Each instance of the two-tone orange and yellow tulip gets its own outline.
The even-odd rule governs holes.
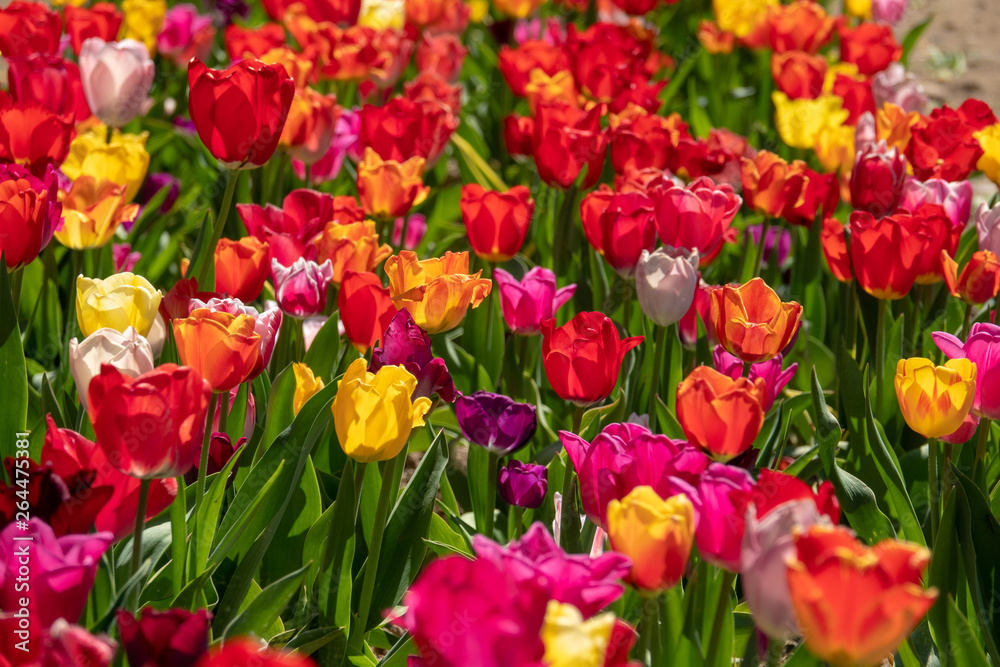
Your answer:
[[[728,461],[749,449],[762,428],[765,414],[764,406],[767,393],[765,380],[759,377],[752,381],[743,377],[734,379],[707,366],[698,366],[679,384],[676,397],[677,417],[688,440],[718,461]]]
[[[253,372],[258,364],[260,352],[260,335],[255,332],[255,319],[249,315],[235,315],[221,311],[212,311],[206,308],[197,308],[186,318],[173,320],[173,330],[180,360],[185,365],[196,369],[211,386],[215,392],[227,392],[246,380]]]
[[[139,204],[127,204],[126,188],[106,179],[100,180],[85,174],[75,181],[63,198],[63,226],[54,233],[55,238],[64,246],[78,250],[101,247],[110,241],[121,224],[133,222],[138,214]]]
[[[348,271],[361,273],[374,271],[378,264],[391,255],[392,251],[388,244],[380,244],[375,222],[371,220],[344,224],[334,221],[328,223],[320,234],[312,241],[317,250],[317,264],[330,259],[333,270],[332,283],[340,285]]]
[[[359,199],[366,214],[383,222],[392,220],[405,214],[414,206],[424,202],[429,192],[429,188],[423,184],[422,176],[425,163],[424,157],[414,156],[402,163],[392,160],[383,160],[371,147],[366,147],[364,156],[357,169],[357,183]]]
[[[760,278],[755,278],[744,284],[736,286],[726,285],[712,291],[712,318],[718,339],[725,349],[745,362],[756,363],[766,361],[778,355],[789,343],[797,331],[802,313],[802,306],[796,302],[782,302],[779,296]]]
[[[402,251],[399,255],[391,257],[385,262],[385,271],[388,277],[390,294],[397,308],[408,310],[416,323],[429,334],[439,333],[453,329],[459,325],[470,307],[475,308],[491,294],[492,280],[480,278],[482,271],[469,275],[469,254],[465,252],[456,253],[446,252],[443,257],[419,260],[413,251]]]
[[[952,433],[959,428],[970,410],[976,393],[976,364],[965,358],[950,359],[943,366],[936,366],[931,360],[919,357],[898,360],[895,381],[895,388],[899,405],[907,424],[915,431],[928,438],[939,438]]]

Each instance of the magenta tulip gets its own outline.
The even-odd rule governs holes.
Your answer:
[[[950,182],[940,179],[932,179],[922,182],[912,177],[906,177],[899,203],[900,208],[915,212],[924,204],[938,204],[942,207],[953,225],[963,227],[969,222],[973,192],[972,184],[968,181]]]
[[[798,367],[798,363],[794,363],[782,370],[783,356],[780,354],[768,361],[752,364],[750,370],[748,378],[752,383],[757,377],[764,378],[766,389],[764,407],[765,412],[770,410],[778,396],[780,396],[784,388],[793,378]],[[744,367],[744,362],[737,357],[725,351],[722,345],[717,345],[713,352],[713,367],[718,371],[730,377],[735,380],[743,375]]]
[[[275,297],[281,310],[286,314],[299,319],[320,313],[325,308],[328,288],[333,276],[333,267],[329,258],[321,265],[300,257],[290,267],[285,267],[276,259],[272,259],[272,270],[275,286]]]
[[[712,462],[702,474],[697,489],[701,510],[697,523],[696,540],[699,553],[704,560],[721,568],[736,572],[740,572],[740,558],[744,529],[744,517],[738,508],[744,507],[742,502],[753,486],[753,479],[745,470],[733,466]]]
[[[535,267],[527,272],[521,281],[517,281],[512,275],[501,269],[495,269],[494,275],[500,294],[501,308],[504,318],[512,332],[519,335],[533,336],[540,333],[540,322],[554,317],[556,311],[572,297],[576,289],[575,283],[557,290],[555,274],[551,270],[540,267]]]
[[[967,358],[976,364],[976,389],[971,411],[984,418],[993,420],[1000,419],[1000,326],[990,323],[983,322],[974,324],[965,343],[953,335],[945,332],[934,332],[931,337],[948,359]]]

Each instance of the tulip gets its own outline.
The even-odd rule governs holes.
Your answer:
[[[281,65],[266,65],[256,60],[243,60],[222,71],[209,69],[195,57],[188,68],[188,79],[190,88],[189,111],[201,139],[211,153],[229,169],[251,169],[265,164],[275,150],[287,117],[294,93],[294,84]]]
[[[54,233],[55,238],[63,245],[77,250],[102,247],[110,241],[121,224],[133,222],[138,214],[139,204],[126,204],[126,189],[108,180],[99,181],[90,175],[83,175],[76,180],[65,194],[62,201],[63,211],[63,227]]]
[[[707,366],[698,366],[678,385],[676,400],[678,420],[689,441],[717,460],[727,461],[743,453],[751,447],[763,424],[766,387],[762,377],[751,381],[745,378],[733,379]]]
[[[581,312],[565,325],[557,327],[553,318],[540,322],[543,338],[542,355],[545,372],[550,384],[558,396],[579,406],[584,406],[603,400],[611,394],[617,382],[621,364],[626,353],[643,341],[643,336],[631,337],[621,340],[613,321],[601,312]]]
[[[215,474],[223,470],[239,449],[245,445],[248,438],[244,436],[239,438],[234,445],[227,433],[216,431],[209,437],[208,454],[206,464],[206,475]],[[200,461],[183,476],[187,485],[196,485],[201,465]],[[239,468],[239,462],[237,462],[232,471],[233,476]],[[214,428],[218,428],[218,413],[216,413]]]
[[[575,283],[556,290],[556,276],[551,270],[540,267],[534,267],[519,281],[502,269],[495,269],[493,275],[499,289],[501,312],[512,333],[520,335],[537,335],[540,331],[541,321],[554,317],[556,311],[572,297],[576,289]]]
[[[825,219],[833,215],[840,201],[840,184],[835,174],[820,174],[799,163],[793,163],[792,170],[802,181],[796,202],[789,201],[783,211],[783,217],[791,224],[811,228],[819,216]],[[777,233],[772,227],[768,233],[767,247],[763,248],[765,259],[770,257],[772,244],[771,235]],[[754,244],[759,244],[760,231],[760,226],[755,225],[748,228],[754,233]],[[787,238],[790,243],[789,231],[783,230],[782,239]],[[779,252],[779,265],[783,263]]]
[[[4,630],[5,638],[0,640],[0,649],[2,655],[14,657],[14,663],[3,661],[4,665],[40,665],[44,667],[61,667],[65,665],[86,665],[90,667],[108,667],[113,663],[118,645],[106,634],[92,635],[83,627],[68,623],[65,619],[59,618],[48,628],[39,632],[33,628],[28,631],[33,635],[28,644],[27,653],[22,653],[25,645],[19,641],[14,629],[18,626],[18,619],[11,613],[0,623],[7,626]],[[19,663],[19,659],[27,661]]]
[[[773,358],[784,350],[797,332],[802,312],[802,306],[796,302],[782,302],[776,293],[760,278],[755,278],[744,284],[736,287],[728,285],[712,290],[712,318],[719,341],[726,350],[746,362],[757,363]]]
[[[906,295],[912,287],[917,276],[919,255],[921,251],[921,244],[910,226],[905,226],[895,215],[876,220],[870,213],[855,210],[850,217],[850,250],[851,260],[859,285],[867,292],[878,299],[896,300]]]
[[[997,255],[1000,251],[1000,204],[991,208],[986,202],[982,202],[977,210],[975,221],[979,250],[988,250]]]
[[[545,466],[522,462],[512,458],[508,463],[500,468],[498,474],[498,489],[499,495],[504,502],[515,507],[530,509],[537,509],[542,505],[545,499],[547,490],[547,470]]]
[[[861,75],[870,76],[886,69],[893,61],[897,61],[902,53],[902,48],[895,40],[891,26],[882,23],[862,22],[855,29],[843,24],[838,28],[841,41],[841,58],[843,62],[856,65]]]
[[[415,59],[418,71],[423,72],[433,72],[442,80],[452,83],[457,83],[462,67],[464,58],[468,53],[468,49],[463,45],[459,36],[450,33],[434,34],[424,32],[417,45]]]
[[[217,392],[227,392],[247,380],[260,362],[260,335],[255,332],[255,321],[252,316],[244,314],[237,315],[205,308],[193,309],[188,318],[174,319],[172,324],[179,357],[182,363],[194,369]]]
[[[1000,374],[1000,326],[984,322],[973,324],[965,344],[957,337],[945,332],[935,332],[931,335],[935,343],[949,360],[967,359],[972,362],[976,369],[975,391],[971,409],[973,413],[990,420],[1000,419],[1000,393],[995,388],[999,387]]]
[[[777,398],[794,376],[799,364],[795,362],[782,371],[783,356],[780,354],[768,361],[751,364],[748,379],[753,383],[758,377],[764,380],[766,389],[764,407],[765,414],[770,410]],[[713,354],[713,368],[735,380],[743,375],[745,363],[740,359],[729,353],[720,345],[715,347]]]
[[[453,381],[443,359],[434,357],[431,348],[430,338],[414,321],[408,310],[402,309],[395,314],[380,336],[382,346],[373,349],[369,371],[376,372],[384,366],[399,366],[405,369],[417,379],[417,385],[412,394],[412,398],[425,397],[429,398],[436,394],[445,402],[455,402],[456,392]]]
[[[238,240],[220,239],[214,253],[216,290],[220,293],[229,295],[244,302],[250,302],[258,297],[269,274],[269,265],[268,261],[269,244],[253,236],[248,236]]]
[[[415,250],[420,244],[427,231],[426,217],[421,214],[411,214],[396,219],[393,226],[392,245],[405,250]]]
[[[952,182],[966,180],[985,152],[975,134],[998,122],[996,118],[985,104],[978,100],[970,99],[957,109],[952,109],[946,105],[931,112],[929,116],[920,118],[912,125],[910,142],[906,146],[906,153],[915,177],[919,179],[938,178]]]
[[[120,610],[115,614],[125,652],[131,665],[166,667],[193,667],[207,650],[211,614],[203,608],[193,613],[184,609],[168,609],[162,611],[147,607],[135,615],[125,610]]]
[[[93,524],[98,531],[109,531],[117,542],[131,533],[136,519],[140,480],[126,475],[113,466],[99,446],[71,430],[57,428],[51,417],[47,416],[47,428],[39,462],[64,480],[71,480],[92,477],[93,481],[86,491],[92,497],[100,497],[100,488],[111,488],[112,494],[103,500],[100,508],[93,520]],[[177,481],[171,478],[154,480],[150,487],[145,518],[150,519],[169,506],[177,494]]]
[[[317,378],[306,364],[297,362],[292,365],[296,384],[293,399],[293,413],[297,415],[306,402],[325,387],[325,383],[321,377]]]
[[[950,434],[959,428],[972,407],[976,392],[976,364],[966,358],[949,359],[943,366],[937,366],[929,359],[915,357],[898,361],[895,379],[896,395],[906,423],[915,431],[928,438],[937,438]]]
[[[212,647],[197,664],[197,667],[241,667],[251,665],[255,667],[315,667],[315,663],[310,659],[294,651],[281,651],[264,648],[254,641],[246,638],[237,638],[222,644],[218,644]]]
[[[131,250],[131,244],[125,243],[120,244],[112,243],[112,256],[113,262],[116,272],[131,272],[142,256],[141,252]]]
[[[404,162],[382,159],[370,147],[366,147],[363,161],[358,164],[357,179],[359,199],[366,213],[379,220],[392,220],[407,213],[411,208],[423,202],[429,193],[429,188],[423,185],[422,177],[425,161],[421,156],[412,156]]]
[[[154,79],[154,64],[145,45],[132,39],[126,39],[119,42],[106,42],[98,37],[92,37],[83,42],[79,55],[82,86],[90,109],[99,120],[109,126],[120,128],[136,117],[147,113],[152,106],[154,100],[148,95]]]
[[[689,251],[668,246],[664,246],[651,253],[645,249],[640,255],[635,274],[637,298],[644,313],[659,326],[667,327],[679,321],[690,308],[693,303],[699,280],[699,255],[697,250]]]
[[[796,555],[789,561],[787,577],[795,613],[804,636],[806,648],[816,656],[838,667],[880,664],[892,654],[918,624],[937,598],[937,589],[924,590],[921,578],[930,556],[926,548],[894,540],[884,540],[870,548],[859,543],[847,528],[814,526],[795,539]]]
[[[382,106],[365,105],[360,112],[360,124],[359,141],[367,148],[371,148],[382,160],[400,162],[415,157],[422,157],[430,168],[436,163],[458,125],[457,118],[450,108],[438,102],[418,103],[404,97],[394,97]]]
[[[636,638],[635,632],[631,626],[615,617],[614,612],[606,612],[586,620],[575,606],[551,600],[548,604],[541,636],[545,646],[544,664],[553,667],[622,667],[628,664],[627,656]]]
[[[233,62],[246,57],[248,53],[258,59],[270,50],[283,46],[286,39],[286,31],[284,26],[274,23],[266,23],[256,28],[248,28],[233,24],[226,27],[223,35],[227,53]]]
[[[469,308],[477,308],[492,292],[492,280],[480,278],[482,271],[469,275],[469,257],[467,252],[455,253],[448,251],[443,257],[419,260],[413,251],[403,251],[385,261],[384,269],[388,277],[390,294],[397,308],[408,310],[417,324],[430,334],[440,333],[458,327]]]
[[[700,501],[696,533],[696,541],[699,555],[706,561],[718,567],[734,572],[741,572],[741,551],[744,534],[744,513],[746,497],[753,487],[753,479],[744,469],[719,463],[711,463],[702,473],[698,481],[697,494]]]
[[[201,300],[201,293],[189,300],[186,308],[188,315],[195,310],[204,308],[213,311],[220,311],[235,316],[246,315],[252,317],[254,321],[254,332],[260,337],[259,358],[257,364],[247,380],[255,378],[269,362],[275,345],[282,318],[282,313],[276,306],[259,313],[256,308],[244,305],[239,299],[223,299],[212,297],[206,302]],[[252,405],[253,399],[251,394],[250,399]],[[231,396],[230,403],[235,399]]]
[[[71,115],[76,122],[88,120],[92,115],[84,94],[78,66],[74,63],[57,56],[45,56],[38,53],[27,57],[8,57],[9,70],[8,74],[10,95],[15,103],[23,105],[37,105],[61,115]]]
[[[777,88],[791,100],[802,99],[815,99],[822,91],[827,69],[827,62],[825,57],[811,55],[801,51],[790,51],[782,53],[773,53],[771,60],[771,71]]]
[[[630,119],[624,118],[614,129],[610,146],[611,161],[616,173],[625,175],[635,173],[649,168],[662,170],[667,167],[672,153],[676,149],[679,138],[687,133],[687,127],[676,113],[665,118],[658,115],[640,115]]]
[[[697,249],[701,265],[706,265],[718,254],[732,222],[743,201],[729,185],[715,185],[709,177],[701,177],[686,187],[674,186],[654,192],[653,196],[656,206],[657,226],[661,241],[675,248]]]
[[[917,211],[925,204],[936,204],[942,206],[953,225],[964,227],[970,218],[973,191],[971,183],[967,181],[952,183],[939,179],[929,179],[923,183],[911,177],[907,177],[903,187],[899,202],[899,207],[912,213]]]
[[[0,51],[7,57],[20,57],[37,53],[45,55],[55,55],[59,50],[60,35],[62,31],[62,22],[59,14],[41,4],[19,0],[13,0],[0,13]]]
[[[466,439],[492,453],[503,456],[513,453],[523,447],[534,435],[537,425],[535,404],[516,402],[506,396],[485,391],[478,391],[470,395],[458,397],[455,403],[455,415],[462,433]]]
[[[308,87],[301,87],[296,90],[280,140],[280,146],[287,148],[291,156],[304,164],[312,165],[320,160],[330,148],[340,112],[335,95],[323,95]]]
[[[338,384],[338,389],[332,405],[336,431],[342,449],[350,457],[362,462],[382,461],[394,458],[402,449],[409,438],[412,428],[424,425],[424,417],[433,403],[426,397],[410,399],[417,385],[417,379],[404,368],[396,366],[382,366],[376,373],[367,372],[366,361],[361,358],[354,361]]]
[[[359,352],[363,353],[377,342],[398,312],[390,296],[387,288],[383,287],[381,280],[375,274],[366,272],[362,273],[347,272],[338,290],[338,311],[346,336]]]
[[[79,56],[82,48],[82,43],[88,38],[97,37],[107,42],[115,40],[119,32],[123,16],[112,2],[96,2],[89,8],[73,6],[71,3],[64,7],[65,32],[69,39],[74,55]]]
[[[53,169],[48,170],[44,179],[36,178],[23,167],[15,164],[2,164],[0,168],[0,208],[3,212],[0,222],[0,252],[4,253],[7,270],[15,270],[31,263],[48,243],[61,220],[61,205],[58,200],[57,180]]]
[[[125,203],[131,202],[139,192],[147,173],[150,157],[145,147],[148,134],[132,135],[114,131],[110,143],[102,126],[77,135],[61,168],[69,178],[75,180],[88,175],[100,181],[106,180],[125,187]],[[132,220],[125,220],[126,228],[131,228]]]
[[[186,67],[192,58],[203,60],[209,58],[216,32],[213,22],[213,17],[209,15],[200,15],[197,8],[193,4],[181,3],[170,8],[165,15],[163,28],[157,37],[157,47],[161,55],[170,58],[178,68]]]
[[[715,18],[720,28],[726,32],[732,33],[741,38],[747,37],[764,20],[768,13],[768,6],[777,4],[777,0],[751,0],[747,2],[741,2],[734,0],[713,0],[712,6]]]
[[[961,298],[969,304],[982,304],[997,296],[1000,291],[1000,262],[994,254],[987,250],[975,251],[959,276],[957,263],[951,257],[946,250],[942,250],[941,255],[944,278],[949,291],[952,295]]]
[[[326,304],[327,288],[333,276],[333,269],[330,260],[318,264],[300,257],[291,266],[285,267],[276,259],[272,259],[271,268],[275,285],[275,298],[283,313],[299,319],[322,312]]]
[[[790,165],[780,157],[767,151],[760,151],[752,159],[742,158],[741,165],[741,180],[743,187],[743,193],[748,207],[767,217],[774,218],[781,217],[786,207],[794,203],[799,199],[804,179],[802,165],[795,163]]]
[[[79,343],[76,338],[71,339],[69,346],[69,357],[70,367],[82,405],[86,410],[88,389],[92,379],[99,374],[102,365],[109,364],[130,377],[136,377],[153,369],[155,365],[153,354],[148,340],[139,334],[134,327],[129,326],[122,332],[109,328],[99,329]]]
[[[628,579],[633,585],[644,590],[656,592],[668,589],[677,584],[686,570],[695,534],[695,520],[693,506],[687,496],[680,494],[663,499],[649,486],[638,486],[620,501],[614,498],[607,507],[608,535],[613,550],[631,557],[632,567]]]
[[[655,245],[656,235],[653,202],[643,194],[637,192],[615,193],[605,188],[586,194],[581,205],[581,220],[587,240],[622,277],[631,277],[642,252],[652,250]]]
[[[474,183],[462,185],[460,207],[471,247],[477,256],[491,262],[507,261],[520,251],[532,219],[535,201],[530,197],[530,192],[525,186],[515,186],[505,192],[489,191]]]
[[[316,250],[317,262],[331,261],[333,270],[332,283],[339,285],[348,271],[363,272],[375,271],[377,265],[392,254],[392,249],[386,244],[379,244],[379,236],[374,222],[370,220],[342,224],[336,221],[328,223],[321,234],[312,241]]]
[[[13,522],[0,531],[0,562],[4,576],[0,585],[0,600],[4,609],[12,614],[14,610],[26,607],[33,623],[40,630],[48,628],[60,617],[74,623],[81,617],[102,556],[112,542],[112,535],[107,532],[56,537],[51,527],[37,518],[31,518],[26,529]],[[31,538],[31,586],[17,585],[18,569],[25,563],[17,556],[20,543],[14,538]]]
[[[67,156],[73,132],[73,124],[71,116],[59,115],[39,106],[19,106],[0,108],[0,161],[17,163],[24,166],[35,178],[44,179],[49,168],[60,165]]]
[[[894,148],[888,148],[884,141],[880,141],[865,152],[858,155],[851,178],[851,190],[852,204],[856,210],[864,210],[879,218],[891,213],[895,210],[903,190],[906,177],[906,159]]]
[[[882,109],[886,104],[894,105],[906,112],[918,112],[923,110],[927,103],[927,97],[922,86],[914,75],[906,70],[901,63],[894,62],[890,64],[888,68],[874,75],[871,81],[876,108]]]
[[[581,172],[586,168],[586,175],[582,182],[582,188],[590,188],[599,180],[607,145],[607,136],[600,126],[600,104],[586,111],[560,103],[539,103],[536,111],[532,144],[532,151],[540,178],[550,186],[566,189],[577,180]]]
[[[150,52],[154,52],[158,35],[161,33],[167,10],[166,0],[122,0],[122,10],[124,14],[122,32],[124,37],[142,42]]]
[[[119,273],[102,280],[87,278],[81,275],[77,279],[76,315],[81,332],[85,337],[102,328],[110,328],[123,333],[128,326],[134,327],[139,335],[146,336],[152,327],[161,299],[160,293],[143,277],[129,273]]]
[[[111,464],[126,474],[145,480],[176,476],[184,473],[198,462],[207,410],[211,395],[211,388],[194,369],[170,364],[164,364],[133,379],[106,363],[91,382],[88,393],[90,417],[98,442]]]
[[[770,4],[766,11],[766,26],[769,43],[773,51],[780,53],[795,50],[802,51],[814,55],[830,38],[835,25],[834,18],[827,15],[823,7],[811,0],[796,0],[788,5]]]
[[[850,112],[843,108],[843,100],[836,95],[821,95],[815,99],[803,99],[791,100],[782,92],[776,91],[771,94],[776,108],[775,123],[779,135],[785,143],[794,148],[810,149],[816,146],[824,132],[836,130],[849,120]],[[789,205],[795,202],[791,199]]]

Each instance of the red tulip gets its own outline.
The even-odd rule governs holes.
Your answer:
[[[211,388],[194,369],[170,364],[164,364],[136,378],[126,376],[108,364],[102,366],[100,374],[91,381],[88,393],[91,420],[98,443],[113,466],[129,475],[143,479],[174,477],[184,473],[199,460]]]
[[[884,70],[894,61],[898,60],[902,54],[902,48],[894,38],[892,26],[884,23],[863,22],[853,29],[844,24],[839,27],[841,42],[841,58],[843,62],[856,65],[860,74],[870,76]]]
[[[792,166],[793,170],[801,164],[798,174],[802,179],[802,184],[797,201],[788,203],[783,213],[784,219],[794,225],[799,225],[810,228],[821,212],[824,219],[835,211],[840,201],[840,184],[836,174],[821,174],[810,169],[801,163],[795,162]]]
[[[953,295],[973,304],[982,304],[997,296],[1000,291],[1000,263],[995,255],[988,250],[981,250],[974,253],[959,275],[957,264],[946,250],[941,250],[941,259],[944,278],[949,291]]]
[[[478,184],[465,184],[461,190],[460,208],[470,244],[476,255],[491,262],[500,262],[509,260],[520,250],[532,220],[535,204],[526,186],[515,186],[504,192],[486,190]]]
[[[15,162],[23,165],[36,177],[43,178],[50,165],[59,166],[67,156],[73,133],[73,122],[71,116],[58,115],[44,108],[36,106],[9,106],[0,110],[0,161]]]
[[[864,290],[876,298],[894,300],[902,298],[910,291],[917,276],[919,256],[923,245],[912,230],[912,225],[896,216],[888,216],[877,221],[869,212],[855,210],[850,216],[850,252],[853,269],[859,284]]]
[[[823,56],[814,56],[802,51],[793,50],[784,52],[776,52],[772,54],[771,63],[771,71],[776,87],[791,99],[814,99],[822,93],[823,85],[827,70],[827,59]]]
[[[5,57],[26,57],[33,54],[54,55],[59,52],[59,42],[62,31],[62,19],[59,14],[50,10],[44,3],[15,0],[0,11],[0,52]]]
[[[906,178],[906,159],[894,148],[888,148],[886,142],[880,141],[858,155],[851,176],[850,186],[852,203],[855,209],[864,210],[879,218],[895,210],[900,198]]]
[[[453,83],[457,81],[462,68],[463,61],[469,50],[463,45],[459,36],[450,33],[430,34],[425,32],[418,43],[415,56],[418,71],[422,73],[429,72],[435,73],[443,80]]]
[[[973,133],[998,122],[997,118],[983,102],[969,98],[956,110],[946,105],[932,111],[928,118],[920,118],[912,128],[912,138],[906,149],[906,155],[912,166],[915,178],[922,181],[935,178],[953,182],[965,180],[976,167],[978,161],[983,154],[983,150]]]
[[[267,65],[255,60],[240,61],[223,71],[210,69],[195,57],[188,67],[189,94],[189,112],[202,141],[213,155],[231,169],[256,168],[267,162],[277,146],[294,94],[294,83],[281,65]]]
[[[631,337],[621,340],[613,321],[604,314],[596,312],[581,312],[565,325],[557,328],[554,318],[541,322],[543,341],[543,364],[550,384],[558,396],[577,405],[584,406],[600,401],[608,397],[616,385],[622,360],[627,352],[643,341],[643,336]]]
[[[657,226],[661,241],[670,246],[699,250],[701,267],[707,265],[720,251],[723,243],[730,235],[730,225],[743,202],[730,185],[716,185],[709,177],[701,177],[685,187],[675,185],[661,189],[655,189],[652,194],[655,205]]]
[[[362,147],[371,147],[384,160],[404,161],[414,156],[424,157],[429,165],[433,165],[441,154],[458,125],[458,120],[448,107],[440,103],[429,103],[419,104],[403,97],[395,97],[384,106],[365,105],[359,114],[361,124],[359,138]]]
[[[257,28],[247,28],[232,24],[226,27],[224,34],[224,40],[230,60],[237,61],[250,55],[258,59],[273,49],[281,47],[285,44],[285,30],[283,26],[277,23],[267,23]]]
[[[507,151],[512,155],[531,155],[533,151],[534,131],[535,126],[534,119],[529,116],[518,116],[511,114],[504,119],[504,140]]]
[[[677,113],[665,117],[654,114],[645,114],[627,118],[622,118],[617,126],[612,122],[612,140],[610,144],[610,156],[613,168],[617,174],[628,176],[634,172],[649,168],[663,170],[668,166],[668,161],[682,138],[689,138],[688,127]]]
[[[8,58],[9,70],[8,75],[10,92],[15,103],[25,106],[40,106],[59,115],[69,115],[76,123],[87,119],[92,115],[83,91],[78,65],[72,62],[58,57],[34,54],[27,57]]]
[[[932,284],[943,280],[942,266],[940,258],[943,250],[953,257],[956,252],[964,224],[954,225],[943,208],[936,204],[922,204],[910,216],[904,212],[898,212],[892,215],[903,224],[908,226],[920,244],[916,264],[917,277],[914,281],[918,284]]]
[[[768,7],[766,18],[767,39],[773,51],[780,53],[792,50],[804,51],[814,55],[830,38],[835,25],[834,19],[826,14],[824,8],[813,0],[796,0],[790,4],[786,5],[775,4]]]
[[[252,235],[238,240],[221,238],[214,252],[217,291],[222,294],[227,294],[246,303],[253,301],[259,296],[270,273],[269,244]]]
[[[539,40],[530,40],[522,43],[516,48],[505,45],[501,48],[498,59],[498,68],[514,94],[520,97],[526,96],[526,87],[530,78],[530,72],[537,68],[550,77],[561,71],[570,70],[569,58],[564,48]]]
[[[841,74],[837,74],[834,79],[832,93],[842,99],[843,108],[850,113],[844,125],[856,126],[864,113],[876,114],[876,104],[870,79],[859,79]]]
[[[357,273],[352,271],[345,274],[337,294],[339,314],[346,336],[359,351],[363,353],[378,341],[398,311],[389,294],[388,288],[383,286],[378,276],[371,272]]]
[[[829,268],[835,279],[842,282],[849,283],[854,279],[851,268],[851,259],[848,253],[845,225],[835,218],[831,217],[824,219],[820,238],[823,252]]]
[[[294,652],[286,652],[269,649],[261,649],[259,645],[252,640],[239,638],[213,647],[196,665],[196,667],[315,667],[316,663],[311,659]]]
[[[581,221],[588,241],[620,275],[631,278],[643,250],[652,251],[656,241],[653,203],[646,195],[636,192],[616,193],[604,186],[599,190],[587,194],[581,205]]]
[[[129,664],[138,667],[192,667],[201,656],[207,652],[211,614],[202,608],[193,613],[185,609],[169,609],[161,611],[146,606],[137,616],[125,610],[120,610],[115,614]]]
[[[588,170],[582,184],[582,188],[590,188],[599,180],[606,150],[607,138],[600,124],[601,114],[600,104],[587,111],[559,103],[538,103],[532,145],[537,169],[542,180],[553,187],[567,188],[575,182],[583,170]]]
[[[65,30],[75,55],[79,56],[83,41],[91,37],[97,37],[106,42],[115,41],[124,16],[118,10],[114,3],[108,2],[97,2],[89,8],[75,6],[68,4],[64,7]]]
[[[60,224],[62,207],[58,200],[57,178],[51,167],[46,173],[44,180],[36,178],[18,164],[0,164],[0,235],[0,249],[4,254],[7,269],[13,270],[30,264],[50,241],[56,228]]]

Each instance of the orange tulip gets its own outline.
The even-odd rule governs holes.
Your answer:
[[[382,160],[372,148],[366,146],[363,160],[357,166],[357,183],[359,198],[363,208],[368,215],[382,221],[392,220],[405,214],[414,206],[424,202],[430,189],[423,184],[422,174],[425,163],[424,157],[414,156],[402,163],[391,160]]]
[[[780,157],[767,151],[760,151],[751,159],[741,157],[741,177],[744,199],[748,207],[766,216],[773,218],[781,217],[786,207],[794,207],[798,200],[803,184],[804,177],[802,172],[805,165],[798,160],[790,164]]]
[[[960,297],[968,303],[981,304],[997,296],[1000,286],[1000,264],[996,255],[988,250],[981,250],[974,253],[959,275],[958,265],[945,249],[941,253],[942,269],[945,281],[949,291],[953,296]]]
[[[384,268],[388,277],[390,295],[398,309],[406,308],[417,324],[429,334],[439,333],[458,327],[469,307],[476,308],[491,292],[492,280],[480,278],[482,271],[469,275],[469,256],[467,252],[453,253],[449,251],[442,258],[433,258],[421,261],[413,251],[403,251],[387,260]]]
[[[68,247],[76,249],[94,248],[103,246],[110,241],[121,224],[133,222],[139,211],[138,204],[127,204],[125,187],[106,179],[99,180],[86,174],[76,179],[62,200],[63,226],[53,234],[59,242]]]
[[[214,257],[216,278],[216,291],[221,294],[227,294],[246,303],[253,301],[259,296],[270,271],[269,252],[269,243],[250,235],[238,240],[222,238],[215,249]]]
[[[313,164],[323,157],[329,149],[332,141],[335,127],[342,111],[337,104],[335,94],[323,95],[308,87],[296,90],[280,140],[279,145],[288,149],[290,155],[308,165]]]
[[[333,267],[333,283],[339,285],[348,271],[363,273],[373,271],[377,265],[392,254],[390,246],[386,244],[380,245],[374,222],[370,220],[341,224],[336,221],[329,222],[313,242],[318,254],[316,262],[321,264],[329,258]]]
[[[754,278],[743,285],[737,286],[726,285],[712,291],[712,318],[719,341],[727,351],[746,362],[755,363],[769,360],[779,354],[788,345],[798,328],[803,307],[796,302],[782,302],[776,293],[760,278]]]
[[[924,590],[921,575],[931,556],[926,548],[893,540],[885,540],[870,549],[857,541],[849,530],[841,527],[815,526],[796,537],[796,557],[789,560],[787,575],[793,607],[810,652],[836,667],[882,664],[915,628],[937,598],[936,589]]]
[[[752,382],[743,376],[735,380],[707,366],[697,366],[678,386],[676,399],[678,420],[689,441],[719,461],[727,461],[749,449],[763,425],[765,410],[766,384],[763,378],[757,378]]]
[[[260,336],[254,332],[255,319],[248,315],[234,315],[219,311],[213,312],[206,308],[199,308],[192,311],[187,318],[173,320],[173,330],[180,359],[183,365],[194,368],[211,386],[215,392],[228,392],[249,377],[254,371],[260,356]]]

